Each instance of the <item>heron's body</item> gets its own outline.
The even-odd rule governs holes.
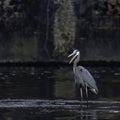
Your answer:
[[[85,88],[86,87],[96,94],[98,93],[98,89],[96,83],[94,79],[88,70],[82,66],[77,66],[74,71],[75,83],[75,84],[80,86],[80,85],[84,87]]]
[[[82,66],[77,66],[78,61],[79,63],[80,57],[80,51],[76,50],[74,50],[73,53],[68,56],[69,57],[73,56],[72,57],[71,61],[70,59],[70,64],[73,60],[73,69],[75,81],[75,85],[79,87],[80,89],[81,97],[83,97],[82,90],[82,88],[84,88],[86,92],[86,96],[88,97],[88,89],[89,89],[96,94],[98,93],[98,89],[96,83],[94,79],[88,70]]]

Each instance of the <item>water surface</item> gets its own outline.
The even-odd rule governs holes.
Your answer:
[[[0,88],[0,113],[1,119],[5,119],[5,120],[9,119],[30,120],[42,120],[46,119],[53,120],[53,119],[58,120],[99,120],[109,119],[119,120],[120,114],[120,95],[119,93],[120,89],[119,85],[120,81],[120,67],[86,67],[91,72],[95,79],[97,83],[99,89],[99,93],[97,96],[89,92],[89,96],[88,107],[84,93],[84,100],[81,105],[81,103],[79,100],[79,96],[76,96],[75,92],[74,81],[72,70],[72,66],[64,66],[60,67],[58,66],[54,67],[48,66],[50,67],[39,67],[41,66],[36,67],[32,66],[28,67],[21,66],[5,67],[4,66],[0,68],[0,81],[1,79]]]

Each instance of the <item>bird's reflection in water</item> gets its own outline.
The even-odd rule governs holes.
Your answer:
[[[86,108],[85,111],[82,107],[79,112],[80,113],[75,115],[75,120],[97,120],[97,114],[95,110],[93,111],[92,109],[92,111],[88,109],[90,108]]]

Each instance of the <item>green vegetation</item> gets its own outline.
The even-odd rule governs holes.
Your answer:
[[[55,14],[54,27],[54,45],[55,47],[54,52],[55,50],[57,54],[63,54],[61,55],[66,56],[67,52],[71,49],[73,48],[75,37],[75,19],[73,7],[72,2],[72,0],[61,0],[57,3],[58,5],[58,7]]]

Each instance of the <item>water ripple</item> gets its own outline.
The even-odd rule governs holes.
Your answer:
[[[55,109],[62,108],[73,109],[77,109],[81,107],[81,104],[83,108],[87,108],[87,101],[82,101],[82,105],[80,101],[74,100],[47,100],[31,99],[26,100],[24,99],[3,99],[5,100],[0,100],[0,108],[16,108],[21,107],[19,108],[24,107],[35,107],[50,108],[57,108]],[[120,101],[88,101],[88,107],[89,109],[93,108],[91,109],[103,110],[118,109],[120,108]]]

